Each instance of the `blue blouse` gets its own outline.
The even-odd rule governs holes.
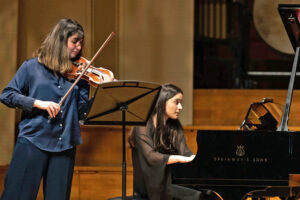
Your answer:
[[[48,120],[49,116],[47,111],[33,108],[34,100],[51,101],[59,103],[60,99],[64,96],[73,83],[63,76],[55,76],[52,70],[47,68],[38,62],[37,58],[33,58],[24,62],[8,85],[3,91],[0,97],[0,101],[9,107],[23,109],[22,118],[19,124],[19,133],[18,137],[23,137],[27,139],[40,149],[51,152],[60,152],[74,147],[74,146],[82,143],[79,124],[79,119],[83,119],[86,110],[88,106],[89,85],[84,81],[80,80],[62,105],[59,114],[54,118]]]

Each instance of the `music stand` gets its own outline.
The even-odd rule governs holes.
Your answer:
[[[117,81],[100,84],[96,90],[94,95],[91,99],[88,111],[83,122],[84,125],[122,125],[122,145],[123,151],[122,174],[122,199],[126,200],[126,164],[125,133],[125,125],[133,125],[138,126],[145,125],[150,116],[158,98],[161,87],[160,85],[153,83],[137,81],[124,81]],[[95,104],[95,101],[99,101],[99,104]]]

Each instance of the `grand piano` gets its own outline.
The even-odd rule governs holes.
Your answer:
[[[197,140],[198,150],[195,158],[192,162],[183,164],[175,164],[172,168],[172,183],[181,185],[201,190],[206,189],[213,191],[222,199],[226,200],[245,199],[249,197],[253,199],[257,198],[272,197],[277,196],[282,198],[297,199],[300,195],[300,132],[293,132],[288,130],[288,119],[293,92],[293,88],[296,71],[299,61],[298,61],[300,46],[300,5],[293,5],[279,4],[278,10],[295,52],[294,62],[292,68],[289,86],[283,112],[280,121],[275,129],[259,129],[254,130],[248,129],[233,131],[207,131],[201,130],[197,131]],[[269,115],[271,113],[265,112]]]

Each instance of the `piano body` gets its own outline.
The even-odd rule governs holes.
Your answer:
[[[195,158],[192,162],[184,164],[176,164],[173,169],[173,183],[188,186],[199,189],[210,189],[216,191],[224,200],[240,199],[249,192],[256,190],[263,190],[269,186],[289,186],[289,174],[300,174],[300,132],[276,132],[254,131],[198,131],[197,136],[198,151]]]
[[[300,35],[300,5],[287,5],[281,4],[277,7],[291,42],[295,51],[295,54],[286,101],[280,124],[275,130],[259,130],[251,131],[247,130],[243,131],[239,130],[235,131],[197,131],[197,140],[198,150],[195,158],[192,162],[183,164],[175,164],[172,168],[172,180],[173,184],[177,184],[198,189],[209,189],[215,191],[225,200],[246,199],[247,196],[254,198],[256,197],[275,196],[285,197],[295,199],[300,193],[300,186],[295,185],[291,179],[300,179],[300,132],[293,132],[289,131],[287,126],[290,107],[292,98],[294,81],[297,67],[300,47],[300,43],[299,39]]]

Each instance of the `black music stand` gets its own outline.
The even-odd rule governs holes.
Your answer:
[[[84,121],[83,122],[84,125],[122,125],[122,145],[123,151],[122,174],[122,199],[126,200],[126,164],[125,133],[125,125],[133,125],[138,126],[145,125],[150,116],[158,98],[161,87],[160,85],[153,83],[137,81],[116,81],[100,84],[96,90],[94,95],[91,100],[89,108]],[[95,101],[99,101],[99,104],[95,104]]]

